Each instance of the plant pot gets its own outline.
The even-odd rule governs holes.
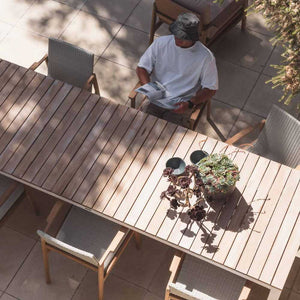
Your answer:
[[[184,174],[186,164],[185,164],[184,160],[178,157],[172,157],[174,158],[170,158],[166,163],[166,167],[172,168],[174,170],[172,174],[177,176],[182,174],[183,172]]]
[[[235,183],[234,185],[227,187],[225,192],[221,191],[219,191],[211,192],[204,188],[204,195],[207,201],[210,202],[214,202],[212,201],[219,202],[224,201],[232,194],[235,189]]]

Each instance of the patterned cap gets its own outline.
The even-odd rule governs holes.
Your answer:
[[[176,21],[172,23],[169,27],[170,32],[176,37],[179,39],[186,40],[195,41],[199,40],[199,36],[198,29],[200,20],[197,16],[191,13],[182,13],[177,17]]]

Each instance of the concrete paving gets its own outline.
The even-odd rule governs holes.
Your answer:
[[[93,52],[95,56],[94,70],[98,78],[101,95],[119,103],[126,103],[128,94],[136,82],[135,68],[140,57],[148,45],[152,5],[152,0],[14,0],[0,0],[0,57],[26,67],[38,60],[47,52],[48,40],[50,36],[62,39]],[[219,74],[220,88],[213,99],[212,108],[212,116],[215,126],[211,126],[203,116],[195,130],[216,138],[227,138],[242,129],[259,121],[267,116],[272,104],[277,102],[281,95],[280,88],[272,89],[272,85],[264,83],[275,74],[270,64],[281,63],[281,47],[271,44],[270,39],[274,34],[267,29],[264,19],[258,14],[248,16],[247,31],[241,32],[239,24],[220,38],[211,48],[216,57]],[[25,199],[21,199],[0,224],[0,300],[81,299],[97,299],[97,278],[96,274],[58,255],[51,255],[51,271],[54,275],[52,285],[46,285],[44,278],[40,245],[35,232],[37,228],[44,228],[47,216],[54,200],[44,195],[40,195],[42,209],[40,216],[36,217]],[[174,250],[148,238],[144,238],[141,251],[137,251],[131,242],[105,284],[105,300],[162,300],[169,273],[168,269]],[[281,299],[285,300],[300,299],[300,282],[299,263],[297,259]],[[250,299],[260,300],[265,298],[266,290],[256,287]],[[299,115],[294,105],[287,107],[279,104],[299,119]],[[167,26],[163,26],[157,31],[158,36],[168,34]],[[43,65],[37,70],[46,75],[47,68]]]

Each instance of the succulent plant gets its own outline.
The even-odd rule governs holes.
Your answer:
[[[203,159],[197,164],[198,166],[199,175],[202,181],[207,192],[211,193],[220,192],[225,193],[232,189],[232,188],[239,179],[239,172],[238,167],[227,155],[223,154],[216,154],[218,153],[207,156]]]

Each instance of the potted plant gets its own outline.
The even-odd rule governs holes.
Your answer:
[[[235,184],[239,179],[239,173],[238,166],[225,154],[216,154],[218,153],[207,156],[203,159],[197,164],[198,168],[199,176],[203,183],[205,196],[208,201],[217,200],[222,200],[232,193],[235,188]]]
[[[190,218],[195,221],[200,221],[206,216],[206,212],[202,203],[204,201],[202,191],[201,192],[202,180],[198,176],[198,167],[189,165],[185,167],[185,168],[183,173],[178,176],[174,175],[174,169],[167,167],[163,172],[163,176],[167,178],[170,183],[166,191],[161,193],[161,199],[166,199],[170,201],[170,207],[176,210],[180,206],[189,208],[187,212]]]

